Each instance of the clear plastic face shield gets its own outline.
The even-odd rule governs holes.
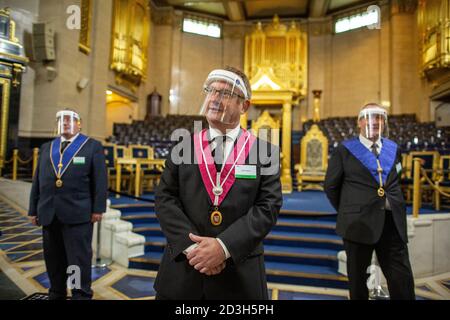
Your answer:
[[[200,114],[206,117],[208,121],[212,121],[219,122],[226,125],[231,125],[239,121],[241,114],[245,113],[243,102],[251,99],[240,76],[230,71],[218,69],[211,72],[205,82],[203,87],[205,96],[204,101],[201,107]]]
[[[367,138],[372,140],[374,139],[385,138],[389,137],[388,121],[387,114],[386,110],[376,105],[372,105],[374,106],[369,106],[361,110],[358,117],[359,126],[361,131],[361,134]]]
[[[63,110],[56,113],[56,132],[58,136],[63,135],[68,135],[72,136],[76,134],[80,131],[80,116],[76,112],[68,110]]]

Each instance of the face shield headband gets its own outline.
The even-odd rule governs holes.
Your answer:
[[[225,124],[232,124],[236,119],[238,113],[242,114],[243,110],[236,110],[230,106],[234,99],[250,100],[250,96],[241,77],[235,73],[225,70],[217,69],[219,70],[213,70],[208,76],[203,87],[206,96],[201,108],[200,113],[210,119],[221,122]]]
[[[365,120],[363,125],[361,126],[361,130],[365,130],[366,138],[371,139],[384,137],[388,137],[389,135],[387,116],[386,110],[382,108],[377,106],[365,108],[359,112],[358,121]]]
[[[73,135],[77,133],[76,126],[76,124],[80,122],[80,118],[79,114],[73,111],[69,110],[63,110],[56,113],[56,131],[58,136],[65,134],[68,134]]]

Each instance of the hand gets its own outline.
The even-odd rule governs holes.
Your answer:
[[[39,221],[37,216],[31,216],[31,222],[34,226],[38,226],[39,225]]]
[[[91,222],[94,223],[102,220],[102,214],[100,213],[92,213],[91,216]]]
[[[194,249],[188,253],[187,258],[189,260],[189,264],[202,273],[206,273],[207,271],[217,267],[221,265],[225,260],[225,254],[222,247],[216,239],[211,237],[203,237],[195,235],[191,233],[189,235],[190,239],[199,245]]]
[[[226,266],[226,261],[223,262],[223,263],[216,267],[209,269],[205,268],[199,271],[202,273],[204,273],[209,276],[220,274]],[[201,272],[204,271],[206,272]]]

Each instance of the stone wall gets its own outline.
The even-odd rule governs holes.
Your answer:
[[[80,4],[82,0],[10,1],[2,0],[0,6],[9,6],[17,23],[17,36],[24,44],[27,55],[31,55],[31,31],[33,22],[52,22],[56,31],[56,61],[45,64],[31,60],[23,79],[19,133],[20,137],[51,137],[53,133],[53,122],[55,113],[59,108],[68,106],[78,109],[83,119],[83,132],[101,140],[111,133],[113,121],[128,121],[129,112],[122,117],[115,114],[107,115],[106,100],[106,90],[111,89],[133,101],[133,119],[142,119],[146,116],[146,98],[155,88],[162,96],[162,114],[197,114],[202,100],[202,84],[209,71],[229,65],[243,69],[244,50],[243,45],[245,34],[251,30],[252,22],[233,23],[224,21],[223,38],[217,39],[181,32],[182,12],[171,9],[152,9],[148,55],[147,77],[136,92],[116,83],[114,71],[109,70],[113,0],[93,1],[91,40],[92,50],[88,55],[78,49],[79,30],[69,30],[66,26],[67,14],[66,9],[69,5]],[[431,120],[433,113],[429,100],[430,86],[420,77],[419,68],[418,36],[415,11],[395,11],[387,4],[382,6],[382,20],[380,30],[363,28],[339,34],[332,33],[332,18],[302,20],[302,25],[308,32],[308,97],[293,109],[293,129],[300,130],[302,121],[312,118],[312,89],[322,90],[321,117],[355,116],[362,104],[371,101],[377,101],[390,106],[390,113],[416,113],[421,121]],[[54,80],[49,80],[46,67],[54,67],[58,74]],[[90,82],[85,89],[77,89],[77,82],[86,77]]]

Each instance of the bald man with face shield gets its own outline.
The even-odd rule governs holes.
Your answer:
[[[279,150],[267,143],[258,139],[245,129],[240,127],[240,117],[250,107],[251,89],[246,75],[234,68],[212,70],[203,85],[204,97],[200,112],[208,121],[208,127],[189,136],[184,150],[193,150],[187,161],[179,162],[172,149],[156,193],[155,204],[156,213],[167,241],[155,284],[158,299],[268,299],[262,240],[275,224],[282,202],[279,166]],[[259,152],[261,145],[266,146],[267,153]]]
[[[39,225],[43,227],[43,238],[44,258],[48,276],[50,281],[49,300],[67,299],[67,279],[76,269],[80,282],[75,281],[75,286],[71,288],[72,299],[91,299],[93,295],[91,288],[92,235],[93,231],[93,223],[101,220],[103,214],[106,210],[107,188],[107,175],[105,159],[101,143],[81,133],[81,118],[75,110],[65,109],[56,113],[56,129],[57,137],[52,141],[42,145],[36,171],[33,180],[30,196],[29,214],[34,225]]]
[[[389,292],[391,299],[415,299],[413,276],[410,263],[407,244],[408,240],[406,218],[406,208],[400,185],[401,157],[400,151],[396,143],[388,139],[388,118],[386,110],[377,104],[371,103],[363,107],[358,116],[359,137],[344,141],[330,158],[325,180],[325,191],[331,203],[338,213],[336,231],[343,238],[345,250],[347,257],[347,269],[351,299],[368,299],[368,288],[367,283],[373,251],[375,251],[382,271],[386,278]]]

